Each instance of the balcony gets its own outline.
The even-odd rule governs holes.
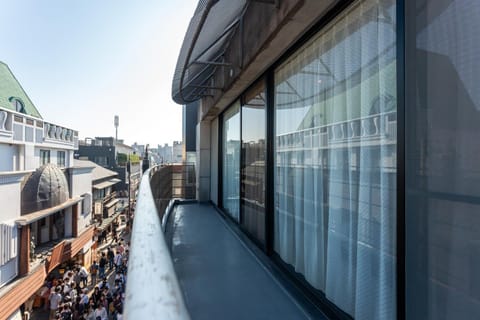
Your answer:
[[[0,108],[0,142],[9,143],[31,143],[40,144],[45,146],[66,148],[72,150],[78,148],[78,132],[68,128],[50,123],[46,122],[41,119],[9,110]]]
[[[127,319],[148,319],[155,314],[161,314],[163,319],[312,319],[326,319],[325,315],[310,302],[279,270],[235,225],[224,218],[212,205],[191,200],[179,199],[169,202],[164,211],[157,210],[164,208],[168,197],[172,198],[177,195],[174,191],[180,192],[191,197],[187,190],[194,182],[186,176],[194,171],[180,165],[153,168],[146,172],[141,182],[131,240],[131,251],[129,263],[129,279],[127,289],[125,311]],[[176,181],[172,177],[181,178]]]

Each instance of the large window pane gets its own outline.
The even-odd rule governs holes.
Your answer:
[[[407,40],[406,72],[407,76],[406,115],[406,188],[406,261],[407,319],[478,319],[480,315],[480,89],[480,1],[446,0],[417,0],[407,2]]]
[[[223,192],[223,208],[235,219],[239,222],[240,176],[240,118],[239,103],[235,103],[223,116]]]
[[[241,203],[242,215],[242,223],[247,230],[257,239],[262,243],[265,243],[265,159],[266,147],[265,143],[266,131],[266,113],[265,86],[263,80],[248,91],[245,97],[245,103],[242,107],[242,179],[241,183],[242,199]]]
[[[274,248],[281,258],[303,276],[310,285],[323,292],[328,299],[356,319],[394,319],[396,312],[396,133],[396,51],[395,0],[378,1],[367,0],[356,2],[345,11],[275,71],[275,223]]]

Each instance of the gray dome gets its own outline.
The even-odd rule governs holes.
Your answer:
[[[22,206],[21,210],[22,214],[29,213],[53,207],[63,203],[69,199],[69,189],[67,180],[65,174],[55,164],[48,164],[39,168],[32,174],[28,178],[23,186],[21,195],[22,199]]]

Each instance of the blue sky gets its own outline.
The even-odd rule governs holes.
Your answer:
[[[80,131],[80,137],[114,136],[113,118],[116,113],[120,116],[119,136],[129,144],[136,142],[153,146],[181,139],[181,107],[171,100],[171,83],[176,62],[186,29],[196,7],[197,0],[166,1],[162,0],[0,0],[0,60],[7,63],[45,120]]]

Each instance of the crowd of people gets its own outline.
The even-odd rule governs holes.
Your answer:
[[[88,271],[84,266],[74,266],[65,271],[62,277],[48,277],[40,295],[45,296],[50,311],[49,320],[122,320],[127,274],[127,270],[129,251],[129,242],[121,239],[114,241],[98,253],[98,261],[93,261]]]

